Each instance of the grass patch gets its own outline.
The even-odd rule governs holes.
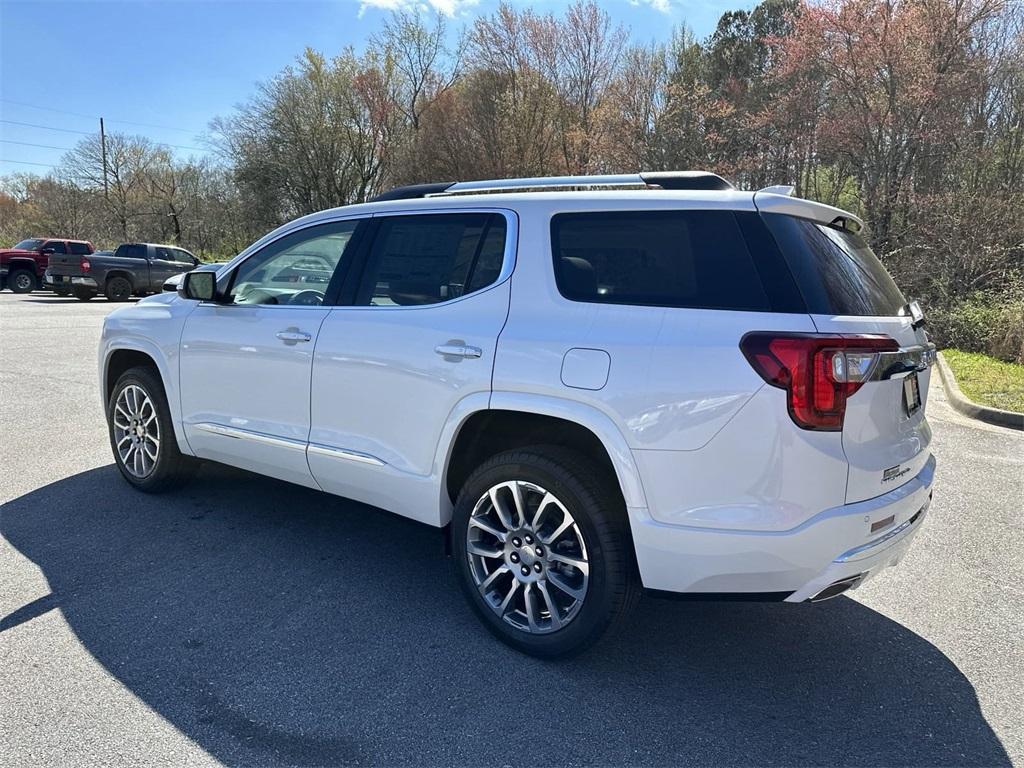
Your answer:
[[[953,349],[945,349],[943,354],[954,374],[961,390],[969,398],[977,403],[1020,413],[1024,413],[1024,365],[1000,361],[987,355]]]

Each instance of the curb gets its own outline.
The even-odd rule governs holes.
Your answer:
[[[1024,415],[1010,411],[977,404],[966,397],[961,391],[952,372],[940,351],[937,355],[937,366],[950,404],[958,411],[964,415],[984,422],[1013,429],[1024,430]]]

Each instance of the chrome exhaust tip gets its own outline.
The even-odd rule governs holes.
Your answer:
[[[834,582],[807,600],[810,602],[820,602],[840,595],[852,588],[856,587],[863,579],[865,574],[862,573]]]

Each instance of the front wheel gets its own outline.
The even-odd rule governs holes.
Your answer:
[[[118,469],[127,481],[141,491],[154,493],[167,490],[188,480],[194,472],[195,460],[179,451],[162,383],[154,370],[147,367],[136,367],[128,370],[117,381],[109,399],[107,413],[110,443]]]
[[[23,294],[32,292],[36,287],[36,278],[34,274],[27,270],[17,270],[12,272],[8,280],[8,285],[14,293]]]
[[[635,604],[640,592],[624,506],[615,478],[582,454],[556,446],[540,446],[501,453],[485,462],[467,480],[456,503],[451,528],[451,546],[461,586],[471,606],[492,633],[511,646],[527,654],[550,658],[578,653],[597,641],[609,627],[621,621]]]

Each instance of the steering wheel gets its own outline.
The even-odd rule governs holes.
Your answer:
[[[291,297],[288,303],[291,305],[318,306],[322,304],[325,297],[323,292],[312,289],[307,289],[299,292]]]

